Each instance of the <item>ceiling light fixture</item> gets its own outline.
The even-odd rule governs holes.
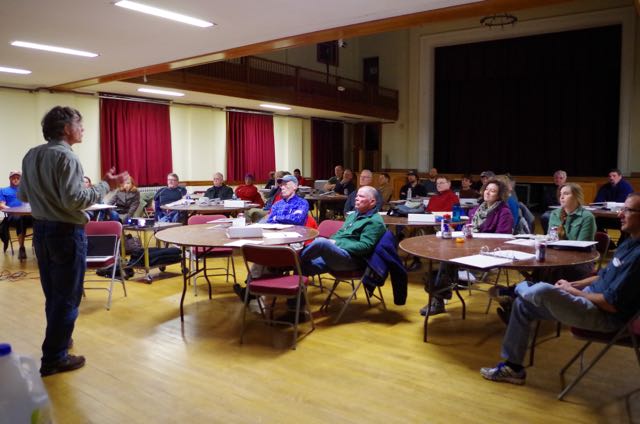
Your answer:
[[[21,41],[15,41],[11,42],[12,46],[28,48],[53,52],[80,56],[93,58],[98,56],[98,54],[90,52],[83,51],[62,47],[46,45],[29,42]]]
[[[508,13],[501,13],[483,17],[480,21],[480,24],[485,26],[489,28],[498,27],[498,26],[502,29],[508,25],[514,26],[518,19],[517,17]]]
[[[123,0],[115,3],[115,5],[124,8],[172,20],[191,25],[197,26],[202,28],[214,26],[214,23],[174,12],[158,8],[127,0]]]
[[[271,109],[282,110],[291,110],[291,107],[282,106],[278,105],[268,104],[260,104],[260,107]]]
[[[177,92],[165,90],[149,88],[138,88],[137,91],[140,92],[154,94],[165,95],[170,96],[181,97],[185,95],[184,93]]]
[[[6,67],[0,66],[0,72],[12,73],[19,74],[28,75],[26,74],[31,74],[31,71],[22,69]]]

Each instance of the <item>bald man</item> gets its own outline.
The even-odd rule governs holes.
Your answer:
[[[377,190],[369,186],[365,186],[358,189],[355,201],[355,212],[349,215],[340,229],[330,239],[322,238],[317,238],[301,252],[302,271],[304,275],[314,275],[324,273],[332,270],[337,271],[343,271],[359,269],[364,267],[366,258],[372,253],[376,245],[386,230],[383,220],[379,214],[375,211]]]
[[[209,199],[216,199],[225,200],[232,199],[234,193],[232,188],[224,184],[224,177],[222,173],[218,172],[213,175],[213,186],[208,189],[205,193],[205,197]]]
[[[359,187],[367,186],[371,186],[373,179],[373,175],[371,171],[367,169],[363,169],[360,173],[359,180]],[[353,191],[348,197],[346,201],[345,200],[344,215],[346,216],[348,212],[355,211],[355,203],[357,192]],[[376,199],[375,212],[379,211],[383,205],[383,201],[379,191],[376,189]]]

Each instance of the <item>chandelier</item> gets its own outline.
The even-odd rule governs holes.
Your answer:
[[[519,20],[516,16],[506,13],[500,13],[489,16],[484,17],[480,20],[480,24],[485,26],[489,28],[498,27],[503,28],[508,25],[514,25]]]

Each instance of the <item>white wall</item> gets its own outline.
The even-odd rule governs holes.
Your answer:
[[[84,135],[82,143],[74,145],[73,149],[78,154],[86,174],[93,180],[100,179],[99,133],[99,102],[97,97],[72,94],[31,93],[23,91],[0,89],[0,145],[2,158],[0,162],[0,186],[8,185],[8,174],[11,169],[21,169],[22,158],[30,148],[45,142],[42,135],[40,122],[43,116],[53,107],[59,105],[72,107],[78,109],[83,116]]]
[[[200,107],[172,105],[170,111],[173,169],[179,176],[181,180],[211,180],[214,172],[221,172],[226,176],[226,113],[215,109]]]
[[[301,170],[303,176],[310,175],[310,168],[306,169],[303,158],[305,151],[305,140],[304,119],[280,116],[274,116],[274,133],[276,157],[276,170],[287,170],[291,172],[297,168]],[[266,176],[257,176],[258,179],[266,178]]]

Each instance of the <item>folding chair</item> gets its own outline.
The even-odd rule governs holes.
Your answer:
[[[189,266],[193,271],[195,263],[195,271],[199,270],[199,261],[203,260],[204,276],[208,284],[209,292],[209,297],[211,297],[212,286],[208,276],[225,276],[227,284],[229,281],[229,276],[233,276],[233,282],[236,283],[235,264],[233,258],[233,248],[227,247],[208,248],[202,247],[191,247],[189,251]],[[188,220],[188,225],[203,224],[218,219],[227,218],[223,215],[193,215]],[[227,263],[226,268],[220,267],[207,268],[207,258],[227,258]],[[194,277],[192,282],[194,289],[194,295],[197,296],[197,277]],[[223,270],[223,273],[209,274],[207,270]],[[228,271],[230,264],[233,272]]]
[[[247,272],[247,285],[244,298],[244,306],[240,343],[243,343],[246,321],[246,317],[250,295],[257,296],[270,296],[274,297],[268,316],[260,302],[258,302],[264,322],[285,324],[293,326],[293,338],[292,349],[296,348],[298,337],[298,328],[300,312],[304,311],[309,314],[312,329],[303,336],[311,333],[315,327],[306,288],[309,283],[308,277],[302,275],[298,256],[294,249],[288,246],[271,246],[245,245],[241,248]],[[277,297],[296,298],[296,304],[294,324],[273,319],[273,308]],[[251,264],[273,268],[293,269],[295,273],[291,275],[275,276],[271,275],[257,278],[252,277]],[[301,304],[303,297],[306,304]]]
[[[352,300],[356,298],[356,294],[358,290],[363,284],[362,279],[367,271],[367,268],[350,271],[331,271],[330,274],[334,279],[334,283],[325,301],[319,310],[327,311],[333,297],[339,299],[343,304],[342,308],[334,320],[334,324],[338,323]],[[372,291],[368,291],[367,287],[363,287],[368,305],[371,307],[371,298],[378,299],[384,310],[387,310],[383,295],[380,286],[377,287],[378,293],[377,295],[375,291],[375,287]],[[344,298],[338,295],[335,291],[340,283],[346,283],[351,285],[352,290],[348,297]],[[355,284],[355,280],[359,280],[357,284]]]
[[[600,271],[609,248],[610,242],[610,236],[605,232],[595,232],[595,241],[597,241],[596,248],[600,256],[594,274],[596,274]],[[529,362],[529,366],[533,366],[536,345],[540,343],[537,340],[541,323],[541,321],[538,321],[534,330],[530,347]],[[562,324],[558,321],[556,329],[556,337],[560,337]]]
[[[562,400],[578,383],[587,373],[609,350],[613,345],[633,348],[640,367],[640,310],[623,326],[618,331],[611,333],[604,333],[574,328],[571,328],[571,332],[577,339],[586,341],[585,345],[580,349],[560,371],[562,377],[566,371],[579,357],[580,359],[580,371],[573,381],[562,390],[558,396],[558,400]],[[598,353],[585,367],[583,362],[584,358],[584,353],[593,342],[606,344]]]
[[[127,296],[124,275],[120,253],[120,245],[122,233],[122,224],[117,221],[89,221],[85,227],[85,232],[87,237],[94,236],[115,236],[113,250],[113,254],[107,259],[100,262],[87,262],[87,269],[96,269],[111,266],[112,269],[110,282],[108,288],[104,287],[86,287],[86,282],[104,282],[104,279],[85,280],[85,285],[84,290],[100,289],[108,291],[108,297],[106,309],[110,310],[112,299],[113,286],[116,281],[121,282],[125,297]]]
[[[330,238],[334,234],[341,228],[345,221],[331,220],[325,220],[319,223],[317,228],[318,232],[318,237]],[[323,292],[324,288],[321,275],[318,275],[318,282],[316,285],[315,280],[316,276],[312,276],[312,280],[310,284],[311,285],[319,288],[321,293]]]

